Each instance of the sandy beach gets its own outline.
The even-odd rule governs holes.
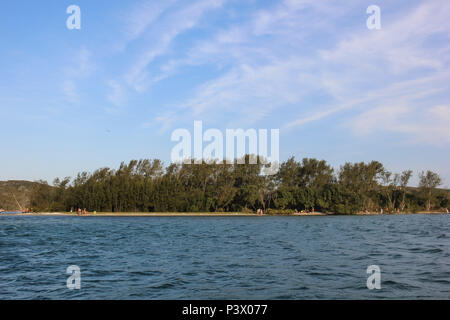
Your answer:
[[[89,213],[79,217],[167,217],[184,217],[188,216],[195,217],[197,216],[202,217],[229,217],[248,216],[257,217],[259,216],[253,213],[232,212],[228,213],[220,212],[204,212],[206,213],[188,212],[184,213],[178,212],[162,212],[150,213],[128,212],[113,213],[109,212],[103,212],[101,213]],[[20,216],[77,216],[77,213],[47,212],[45,213],[26,213],[15,214],[13,215]],[[283,216],[324,216],[328,214],[317,212],[313,213],[308,213],[285,215]],[[282,216],[277,214],[270,215],[265,214],[262,216]]]
[[[89,213],[79,217],[241,217],[260,217],[254,213],[232,212],[146,212],[119,212],[115,213],[111,212],[102,212],[98,213]],[[418,212],[414,213],[410,212],[394,213],[383,213],[375,212],[350,214],[346,215],[331,213],[316,212],[292,214],[265,214],[262,216],[294,216],[298,217],[305,216],[341,216],[362,215],[366,216],[375,215],[401,215],[424,214],[448,214],[445,212],[427,212]],[[8,214],[8,216],[39,216],[43,217],[48,216],[70,216],[77,217],[77,213],[63,212],[44,212],[42,213],[26,213]]]

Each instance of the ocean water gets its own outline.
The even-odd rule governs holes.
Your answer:
[[[0,299],[450,299],[450,215],[384,215],[379,216],[291,217],[30,217],[0,216]],[[81,289],[72,291],[67,288],[67,268],[70,264],[80,267]],[[378,265],[381,270],[381,289],[369,290],[366,285],[369,265]]]

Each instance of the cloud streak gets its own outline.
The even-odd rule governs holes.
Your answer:
[[[129,19],[134,23],[127,28],[132,29],[130,33],[133,40],[139,36],[146,37],[146,44],[125,76],[125,79],[128,85],[138,92],[142,92],[146,90],[150,84],[148,79],[149,75],[148,66],[153,62],[156,57],[166,54],[175,38],[184,32],[196,26],[205,13],[209,10],[218,8],[223,5],[224,0],[204,0],[191,2],[184,6],[171,12],[166,13],[161,19],[157,19],[169,5],[157,8],[155,15],[153,6],[144,6]],[[148,12],[150,18],[144,19],[144,22],[137,25],[134,22],[139,20],[142,15],[146,15]],[[158,27],[151,30],[147,30],[157,22]]]
[[[131,64],[120,81],[108,83],[113,91],[107,98],[115,105],[119,104],[124,85],[141,95],[161,81],[183,73],[186,68],[213,68],[214,76],[205,78],[175,108],[159,113],[157,122],[166,130],[179,121],[200,118],[223,123],[225,115],[229,115],[235,125],[258,123],[279,114],[289,115],[278,124],[286,130],[294,130],[351,110],[350,118],[336,124],[346,126],[353,134],[371,134],[375,115],[387,114],[394,119],[402,118],[402,130],[391,130],[407,134],[419,142],[428,143],[430,139],[421,139],[411,128],[417,126],[415,114],[427,115],[432,122],[435,105],[444,105],[439,97],[448,96],[450,37],[450,3],[439,0],[422,2],[407,9],[382,6],[382,30],[369,31],[365,25],[366,14],[358,1],[342,1],[330,2],[306,0],[288,0],[242,14],[222,0],[210,1],[200,0],[186,4],[170,1],[162,5],[144,2],[128,15],[129,24],[125,27],[130,42],[140,43]],[[219,8],[229,11],[220,27],[209,28],[206,16]],[[202,23],[206,32],[192,38],[188,37]],[[445,129],[438,126],[440,136],[448,133]],[[360,16],[360,20],[354,18],[357,12]],[[372,119],[363,121],[364,116]],[[448,41],[435,41],[441,38]]]
[[[83,47],[75,53],[70,62],[68,62],[68,67],[65,67],[63,70],[64,79],[62,81],[61,88],[62,92],[65,97],[66,101],[73,104],[80,102],[79,83],[92,75],[96,67],[92,60],[92,55],[90,51],[84,47]]]

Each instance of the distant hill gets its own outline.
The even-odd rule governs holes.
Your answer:
[[[34,182],[26,181],[11,180],[9,181],[0,181],[0,208],[8,210],[21,210],[17,202],[24,208],[30,207],[30,198],[33,186],[38,183]],[[14,195],[17,201],[14,199]]]

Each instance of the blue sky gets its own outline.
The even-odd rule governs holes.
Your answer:
[[[296,0],[276,1],[203,0],[129,1],[39,1],[17,0],[2,3],[0,13],[0,121],[2,137],[0,144],[0,179],[53,179],[107,166],[116,168],[123,160],[158,157],[168,164],[174,142],[169,141],[172,131],[177,128],[193,129],[193,120],[202,120],[204,128],[245,128],[280,129],[280,156],[284,161],[288,156],[325,158],[336,168],[345,162],[380,160],[391,171],[398,172],[405,169],[437,171],[444,177],[444,185],[450,186],[450,87],[450,4],[449,0],[345,1]],[[67,7],[72,3],[81,7],[81,30],[66,29]],[[381,30],[368,30],[366,8],[373,3],[381,8]]]

